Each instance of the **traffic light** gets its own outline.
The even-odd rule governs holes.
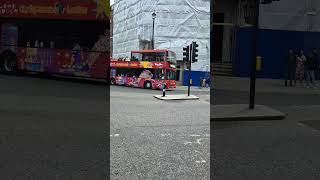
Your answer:
[[[198,49],[199,45],[195,42],[193,42],[192,45],[192,63],[194,63],[198,61],[197,56],[198,58],[198,53],[197,55],[198,51]]]
[[[187,62],[191,59],[189,57],[190,51],[190,46],[186,46],[188,47],[184,47],[183,50],[183,61]]]

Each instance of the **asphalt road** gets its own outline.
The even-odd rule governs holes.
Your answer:
[[[122,87],[118,86],[111,86],[111,132],[110,136],[111,142],[111,177],[116,180],[131,179],[209,179],[209,156],[210,129],[209,112],[209,94],[199,96],[202,99],[198,101],[174,101],[170,102],[158,100],[152,96],[156,94],[161,94],[161,91]],[[178,91],[167,93],[182,93]]]
[[[287,119],[280,121],[264,121],[230,122],[212,122],[211,127],[212,165],[213,179],[225,180],[234,179],[240,180],[257,179],[261,180],[278,179],[288,179],[293,180],[310,179],[320,179],[320,157],[319,153],[320,149],[320,111],[320,99],[319,95],[313,95],[282,93],[257,93],[256,103],[270,106],[283,112],[288,114]],[[212,95],[213,104],[243,104],[248,103],[248,92],[221,90],[216,90]]]
[[[44,79],[36,77],[29,77],[0,75],[0,179],[18,180],[23,179],[106,179],[108,175],[108,140],[106,137],[108,117],[107,112],[109,99],[107,99],[107,86],[99,83],[88,83],[77,81],[71,81],[52,79]]]
[[[257,103],[270,106],[288,114],[287,119],[280,121],[220,122],[211,122],[211,136],[209,126],[209,96],[204,92],[194,92],[202,98],[198,101],[182,101],[168,102],[156,100],[152,95],[161,93],[161,91],[148,90],[115,86],[111,86],[110,138],[111,174],[112,179],[209,179],[209,157],[211,156],[213,179],[225,180],[234,179],[240,180],[261,179],[320,179],[320,123],[319,119],[320,99],[318,95],[312,95],[277,93],[257,93]],[[106,179],[108,172],[108,135],[108,89],[104,84],[62,80],[0,75],[0,179]],[[216,104],[248,103],[248,92],[232,91],[216,91],[211,100]],[[186,91],[180,90],[167,93],[183,93]],[[210,156],[209,145],[211,140],[212,153]]]

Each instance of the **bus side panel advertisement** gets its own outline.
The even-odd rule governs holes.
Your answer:
[[[36,18],[59,19],[68,19],[91,20],[99,19],[102,20],[106,20],[110,18],[110,0],[48,0],[44,1],[38,0],[6,0],[0,2],[0,16],[4,17],[25,18]]]
[[[74,76],[96,78],[107,78],[107,68],[109,53],[101,52],[89,52],[75,51],[54,49],[36,48],[19,48],[18,53],[18,68],[21,70],[25,70],[35,72],[46,72],[52,74],[57,74]]]
[[[145,86],[145,82],[149,81],[152,85],[151,88],[154,89],[162,89],[162,84],[165,83],[166,83],[166,88],[169,89],[176,88],[176,84],[175,80],[167,80],[155,79],[155,76],[157,76],[157,74],[153,74],[150,70],[144,69],[138,76],[132,75],[134,76],[126,76],[125,74],[117,73],[117,70],[113,68],[110,71],[110,75],[111,79],[114,79],[114,84],[118,85],[122,85],[127,86],[144,88]]]

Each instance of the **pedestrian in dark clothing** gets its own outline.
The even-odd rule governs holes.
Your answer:
[[[206,82],[206,87],[208,87],[209,89],[211,81],[210,77],[207,77]]]
[[[287,83],[288,79],[290,83],[290,86],[293,86],[293,81],[295,80],[296,64],[296,53],[295,55],[292,49],[291,50],[290,48],[289,53],[285,59],[286,74],[285,75],[285,86],[289,85]]]
[[[200,76],[199,85],[199,89],[203,88],[202,87],[203,82],[203,78],[201,77]]]
[[[315,59],[316,63],[315,73],[315,77],[318,81],[320,78],[320,60],[316,49],[314,48],[312,51],[312,53]]]
[[[307,88],[310,88],[310,83],[314,85],[314,89],[316,87],[315,78],[315,73],[314,75],[315,70],[317,67],[316,57],[314,53],[312,52],[307,58],[305,65],[306,71],[306,78]]]

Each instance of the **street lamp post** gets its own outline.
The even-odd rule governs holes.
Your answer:
[[[152,14],[153,24],[152,37],[152,41],[151,39],[152,43],[151,41],[152,45],[152,49],[155,49],[154,45],[155,45],[154,39],[155,29],[155,24],[156,14],[154,11]]]

